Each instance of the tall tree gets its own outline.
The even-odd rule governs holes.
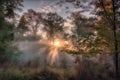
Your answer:
[[[44,19],[43,17],[43,22],[44,26],[43,30],[47,32],[47,35],[48,39],[51,39],[59,36],[59,34],[63,34],[63,33],[64,19],[56,13],[48,13]]]
[[[102,34],[102,33],[100,33],[102,37],[104,36],[104,40],[106,40],[106,41],[110,41],[110,42],[108,42],[108,44],[115,43],[111,45],[114,46],[114,53],[115,53],[115,66],[116,66],[116,75],[118,79],[118,75],[119,75],[119,67],[118,67],[119,66],[119,63],[118,62],[119,60],[118,59],[119,58],[119,54],[118,54],[120,49],[118,48],[119,45],[118,45],[119,44],[119,40],[120,40],[118,36],[119,36],[120,32],[119,32],[119,22],[120,22],[120,20],[119,19],[120,17],[119,17],[119,14],[120,14],[119,10],[120,9],[119,6],[120,6],[119,2],[120,3],[119,0],[94,0],[93,2],[92,0],[89,1],[92,1],[92,2],[89,3],[92,5],[95,2],[96,6],[95,6],[94,10],[96,10],[96,12],[95,13],[98,13],[96,14],[99,19],[102,19],[102,21],[100,20],[101,23],[102,23],[102,26],[101,27],[102,27],[102,29],[104,28],[102,26],[105,26],[105,28],[107,30],[106,33],[104,33]],[[74,2],[77,7],[81,7],[82,5],[81,5],[81,2],[83,2],[83,0],[66,0],[66,1],[74,4]],[[99,30],[100,32],[105,32],[105,30],[100,30],[100,27],[99,27]],[[107,31],[109,31],[111,35],[107,35]],[[86,8],[83,9],[88,10]],[[109,37],[109,39],[106,38]],[[104,23],[105,25],[103,25]],[[109,47],[111,46],[109,45]],[[87,0],[84,0],[87,1]],[[98,24],[101,25],[101,24]],[[110,30],[110,29],[112,29]],[[111,36],[113,36],[111,37]],[[94,13],[93,13],[94,14]],[[109,27],[110,26],[110,27]],[[113,39],[112,39],[113,38]]]
[[[109,25],[109,27],[110,25],[113,32],[113,36],[114,46],[115,59],[115,63],[116,75],[117,80],[119,80],[119,53],[118,49],[119,51],[118,44],[118,40],[119,40],[117,36],[118,32],[119,33],[118,29],[119,23],[118,24],[119,20],[119,11],[120,7],[119,9],[120,4],[119,6],[119,0],[99,0],[96,2],[97,4],[96,3],[99,14],[100,12],[101,17],[106,19]]]
[[[1,0],[0,3],[0,34],[1,32],[0,37],[0,63],[3,63],[7,61],[10,61],[12,54],[11,55],[9,51],[10,49],[12,39],[13,41],[14,35],[13,37],[14,32],[13,34],[13,30],[15,26],[16,25],[9,23],[11,22],[6,21],[5,18],[13,18],[14,17],[15,19],[15,10],[19,8],[21,6],[22,6],[21,2],[23,1],[21,0]]]
[[[26,20],[25,16],[23,15],[22,15],[19,21],[19,23],[16,30],[16,34],[15,38],[19,38],[17,37],[21,38],[23,37],[26,31],[28,31],[28,27],[27,23],[28,23]],[[20,37],[20,36],[21,36],[22,37]]]
[[[32,36],[32,38],[36,40],[38,36],[37,32],[40,30],[42,23],[42,13],[34,11],[35,10],[29,9],[28,12],[24,13],[21,17],[18,25],[17,28],[18,31],[22,31],[22,33],[20,34],[24,35],[22,34],[27,34],[27,32],[30,33],[30,36]],[[29,36],[29,35],[28,35],[28,36]]]
[[[71,16],[73,24],[74,24],[74,28],[75,28],[73,31],[73,35],[71,37],[71,41],[72,41],[75,48],[76,48],[77,52],[74,53],[78,54],[82,53],[84,55],[91,56],[89,55],[94,55],[98,53],[101,53],[102,49],[103,50],[102,46],[103,48],[102,44],[103,46],[103,42],[99,35],[98,35],[96,30],[94,28],[95,24],[95,20],[96,21],[94,17],[88,18],[80,14],[82,13],[79,12],[74,12]]]

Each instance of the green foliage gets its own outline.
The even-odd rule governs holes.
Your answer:
[[[77,54],[81,54],[87,56],[96,55],[94,54],[101,53],[103,50],[103,46],[105,42],[103,41],[101,40],[103,40],[101,36],[99,36],[98,31],[93,27],[97,26],[95,25],[96,19],[93,17],[88,18],[82,15],[81,16],[81,12],[76,12],[72,13],[71,17],[72,21],[75,26],[74,28],[76,29],[73,30],[73,34],[67,39],[70,39],[74,47],[74,50],[73,51],[65,50],[67,53]]]
[[[13,41],[14,37],[14,33],[13,33],[15,25],[11,23],[6,21],[5,18],[9,17],[7,18],[12,18],[16,15],[14,13],[17,8],[21,5],[21,0],[3,0],[1,1],[0,2],[0,24],[1,22],[0,27],[0,62],[1,64],[7,61],[11,61],[12,58],[13,60],[12,55],[14,54],[11,54],[15,52],[13,50],[14,48],[10,45],[12,45],[11,42]]]
[[[93,13],[90,14],[97,15],[96,19],[95,17],[86,18],[85,16],[81,15],[81,14],[85,12],[86,8],[83,8],[85,6],[81,4],[83,2],[84,5],[84,1],[76,0],[70,0],[70,2],[70,3],[80,1],[80,3],[81,7],[80,5],[78,8],[82,8],[84,10],[82,11],[80,11],[72,13],[71,20],[72,18],[73,23],[75,26],[74,35],[75,35],[72,39],[73,43],[75,43],[74,45],[80,48],[82,44],[85,45],[87,45],[87,48],[91,48],[88,53],[100,53],[104,51],[106,51],[106,53],[114,53],[114,41],[113,28],[113,24],[114,20],[113,19],[113,15],[112,0],[99,0],[94,2],[94,1],[88,6],[95,6],[94,10],[97,10],[95,11],[97,12]],[[120,41],[119,36],[119,32],[120,32],[118,27],[119,25],[119,18],[118,20],[119,16],[118,17],[119,13],[119,2],[116,0],[115,3],[115,12],[116,10],[115,14],[116,18],[115,24],[116,23],[117,40],[118,46],[119,48]],[[93,40],[92,42],[93,38],[92,36],[95,36],[94,33],[95,30],[97,32],[97,36],[95,40],[94,39],[94,43]],[[84,39],[85,37],[86,41],[85,39],[82,43],[79,43],[80,41]],[[84,53],[84,52],[80,50],[80,51],[78,50],[79,53]],[[69,2],[69,0],[67,1],[65,2]],[[120,51],[120,47],[119,50],[117,51]],[[75,4],[76,6],[78,5],[76,4]],[[83,36],[82,37],[82,38],[79,37]]]
[[[3,63],[7,61],[10,61],[13,57],[12,53],[14,53],[13,49],[14,49],[11,45],[11,41],[12,41],[14,37],[13,33],[14,35],[13,30],[14,25],[11,24],[6,22],[3,26],[3,27],[0,31],[1,32],[0,37],[0,63]]]

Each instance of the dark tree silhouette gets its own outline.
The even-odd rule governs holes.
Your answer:
[[[15,10],[20,9],[20,6],[22,6],[21,2],[23,1],[21,0],[1,0],[0,3],[0,64],[6,62],[7,61],[11,61],[12,55],[13,55],[12,52],[13,54],[11,46],[11,41],[13,41],[14,37],[14,31],[13,33],[15,26],[15,25],[7,21],[5,18],[10,18],[11,19],[15,18]]]
[[[43,17],[43,22],[44,26],[43,30],[47,32],[47,35],[48,39],[52,39],[59,36],[59,34],[63,34],[63,33],[64,19],[56,13],[48,13],[44,19]]]
[[[119,60],[118,46],[117,30],[118,27],[116,26],[120,25],[115,23],[117,23],[119,19],[116,17],[120,17],[118,16],[119,12],[118,13],[119,6],[118,8],[119,4],[119,1],[117,0],[109,0],[111,1],[104,0],[106,1],[102,0],[99,0],[99,4],[100,4],[99,8],[103,10],[101,11],[106,19],[110,25],[112,29],[113,33],[114,41],[114,46],[115,60],[115,64],[116,76],[117,80],[119,80],[120,76],[119,78],[119,64],[118,60],[119,62],[118,58]],[[109,6],[111,7],[108,7]]]

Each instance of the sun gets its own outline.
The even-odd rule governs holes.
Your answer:
[[[51,43],[51,47],[60,48],[64,47],[67,43],[68,45],[68,42],[61,39],[55,39],[50,42]]]
[[[55,46],[56,47],[60,47],[60,41],[56,40],[53,42],[54,47]]]

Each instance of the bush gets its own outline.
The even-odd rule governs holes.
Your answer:
[[[9,69],[5,70],[1,72],[0,73],[0,80],[59,80],[59,74],[53,72],[48,70],[37,71],[36,69],[28,69],[24,70],[14,69]]]
[[[83,63],[78,65],[77,70],[78,71],[76,76],[77,80],[114,80],[115,79],[115,75],[114,68],[108,64],[103,65],[99,65],[99,64],[100,63],[96,64],[90,61],[83,61]]]
[[[38,66],[40,67],[35,68],[31,67],[23,67],[19,69],[20,68],[14,68],[14,67],[6,69],[0,72],[0,80],[114,80],[115,78],[113,66],[112,68],[111,66],[107,64],[103,65],[99,65],[99,63],[97,64],[90,61],[86,61],[88,60],[84,61],[80,63],[79,64],[69,68],[64,68],[48,67],[50,66],[44,67],[45,68]]]

